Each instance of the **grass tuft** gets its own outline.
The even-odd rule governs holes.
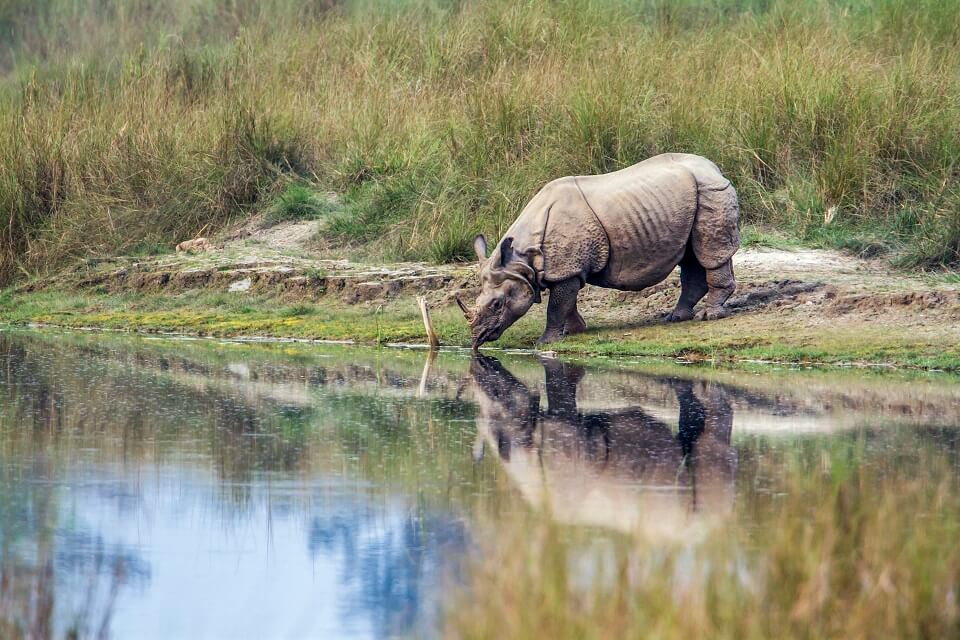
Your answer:
[[[336,204],[327,196],[301,184],[290,184],[279,197],[276,202],[265,210],[263,221],[263,227],[269,227],[283,222],[320,219],[336,211]]]

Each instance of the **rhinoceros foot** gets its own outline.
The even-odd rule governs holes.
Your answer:
[[[708,307],[698,312],[695,316],[696,320],[714,320],[728,317],[731,313],[731,311],[725,307]]]
[[[575,316],[569,320],[563,329],[547,329],[542,336],[538,339],[538,343],[543,344],[549,344],[560,340],[565,337],[585,332],[587,329],[586,323],[579,314],[575,314]]]
[[[692,309],[686,308],[681,308],[677,307],[663,319],[667,322],[681,322],[690,320],[694,318],[694,313]]]
[[[564,327],[564,335],[568,336],[585,332],[587,329],[586,323],[582,316],[575,310],[568,318]]]
[[[543,334],[537,341],[540,344],[548,344],[559,341],[564,337],[565,333],[563,330],[555,329],[556,330],[547,329]]]

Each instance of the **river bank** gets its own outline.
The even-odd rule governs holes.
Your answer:
[[[3,292],[0,296],[0,322],[17,325],[40,324],[67,327],[225,337],[264,337],[351,341],[361,343],[422,343],[425,335],[414,297],[427,297],[442,345],[469,345],[468,329],[453,301],[456,294],[470,300],[476,293],[476,271],[473,265],[367,264],[321,259],[297,238],[311,238],[310,221],[277,226],[267,234],[226,236],[205,253],[89,260],[80,267]],[[729,303],[734,312],[730,318],[712,322],[662,323],[680,291],[677,276],[638,294],[588,288],[581,294],[581,309],[590,331],[548,346],[551,351],[589,356],[656,357],[725,362],[764,361],[795,364],[862,365],[959,371],[960,363],[960,282],[955,275],[927,275],[894,270],[885,261],[856,259],[830,250],[743,248],[734,258],[739,287]],[[493,348],[534,348],[543,326],[543,306],[539,306],[509,331]]]

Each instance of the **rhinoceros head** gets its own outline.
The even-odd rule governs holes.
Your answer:
[[[541,300],[537,273],[542,271],[542,252],[534,247],[520,253],[514,250],[512,237],[504,238],[488,259],[485,236],[480,235],[475,238],[474,247],[480,262],[481,292],[472,310],[461,301],[456,299],[471,327],[473,350],[478,349],[483,343],[498,339],[506,329],[527,312],[532,304]]]

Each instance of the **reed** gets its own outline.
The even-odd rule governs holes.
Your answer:
[[[289,211],[282,198],[294,187],[298,203],[326,202],[336,192],[335,206],[311,206],[324,219],[322,245],[339,254],[446,261],[468,258],[470,238],[479,231],[498,237],[540,185],[558,175],[610,171],[663,151],[695,152],[714,159],[739,188],[745,222],[761,230],[773,227],[802,243],[884,254],[912,268],[955,267],[960,261],[960,34],[960,1],[701,0],[677,2],[604,0],[352,3],[233,0],[177,0],[171,3],[0,0],[0,30],[7,44],[0,57],[0,282],[48,271],[76,259],[171,243],[259,211]]]

